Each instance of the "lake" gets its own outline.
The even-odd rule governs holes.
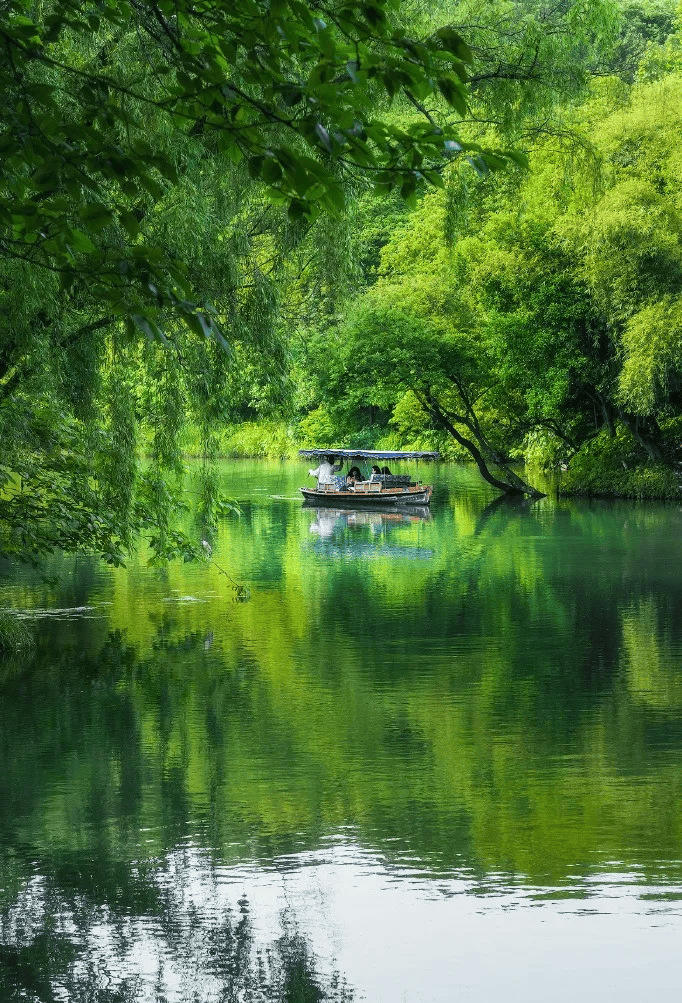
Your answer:
[[[20,610],[37,634],[31,655],[0,663],[0,999],[80,1001],[103,1003],[364,1000],[374,1003],[473,1001],[678,1000],[682,982],[682,509],[676,504],[548,500],[500,505],[471,468],[453,465],[419,466],[419,475],[436,486],[430,515],[303,508],[297,488],[311,481],[302,462],[229,461],[222,466],[223,487],[242,510],[223,519],[206,564],[149,568],[143,551],[123,570],[86,558],[55,558],[50,586],[26,570],[4,581],[1,606]]]

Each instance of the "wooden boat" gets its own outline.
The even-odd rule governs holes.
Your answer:
[[[395,488],[385,488],[381,483],[365,482],[347,490],[337,488],[333,485],[322,485],[316,489],[300,487],[300,490],[307,502],[311,502],[316,505],[325,504],[336,506],[348,506],[353,508],[377,505],[413,505],[426,506],[430,504],[432,487],[428,485],[411,485]]]
[[[353,485],[346,485],[342,476],[330,484],[317,484],[316,488],[301,487],[300,490],[308,504],[339,507],[360,508],[380,506],[429,506],[433,487],[411,479],[409,475],[378,475]],[[330,449],[298,450],[301,457],[322,459],[326,457],[348,462],[369,461],[377,463],[381,460],[401,461],[406,460],[436,460],[439,454],[435,452],[377,451],[373,450]]]

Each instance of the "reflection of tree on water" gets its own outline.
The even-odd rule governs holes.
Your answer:
[[[472,503],[422,530],[420,524],[394,534],[408,542],[434,540],[434,560],[420,563],[304,560],[300,534],[290,533],[286,560],[272,546],[274,563],[286,564],[297,585],[286,608],[284,585],[263,593],[249,609],[203,605],[145,604],[144,618],[100,644],[96,635],[81,646],[80,632],[60,633],[61,644],[39,644],[33,671],[5,685],[0,764],[0,846],[9,846],[16,871],[18,846],[28,845],[21,873],[30,873],[32,859],[77,893],[81,874],[95,867],[87,895],[107,903],[114,883],[127,900],[144,894],[142,885],[131,886],[131,860],[138,860],[137,833],[152,829],[154,860],[192,837],[229,860],[263,859],[314,847],[339,825],[351,824],[364,846],[404,848],[436,868],[467,866],[490,872],[504,868],[558,881],[585,861],[615,859],[627,839],[643,868],[679,858],[679,810],[668,803],[677,770],[682,698],[670,620],[681,607],[679,585],[655,577],[670,542],[646,531],[648,515],[627,509],[627,522],[609,531],[588,509],[543,505],[518,510],[503,504],[484,511]],[[651,701],[655,684],[655,717],[641,713],[640,700]],[[348,537],[361,538],[370,528],[348,529]],[[19,895],[3,873],[5,895]],[[310,548],[306,519],[296,523]],[[123,603],[116,624],[126,623]]]
[[[502,643],[502,658],[472,658],[472,672],[459,685],[472,685],[480,673],[489,677],[485,689],[492,703],[487,712],[512,724],[516,714],[528,719],[527,726],[548,748],[559,739],[568,743],[574,740],[578,719],[612,691],[621,670],[624,582],[633,593],[648,594],[652,586],[645,543],[642,555],[628,553],[617,575],[608,562],[593,570],[584,561],[598,558],[604,552],[593,543],[604,532],[600,524],[590,526],[591,514],[580,507],[499,498],[482,508],[464,511],[469,532],[454,533],[448,544],[446,563],[440,559],[431,576],[418,583],[406,602],[388,604],[381,611],[380,631],[378,605],[385,597],[392,601],[395,588],[378,591],[363,565],[345,564],[329,581],[322,603],[319,619],[336,627],[329,648],[344,644],[363,647],[378,685],[414,676],[423,670],[418,655],[423,639],[474,651],[484,636]],[[401,639],[400,658],[384,658],[386,638]],[[561,546],[544,546],[554,534],[561,538]],[[394,586],[398,570],[397,562],[390,568]],[[452,663],[454,673],[463,660],[462,653]],[[567,638],[565,644],[556,644],[557,637]],[[435,553],[442,559],[443,543]]]
[[[529,512],[532,506],[537,504],[537,499],[528,498],[524,496],[516,496],[500,495],[487,504],[481,512],[477,520],[474,535],[477,536],[481,534],[489,521],[495,513],[512,515],[524,512]]]
[[[297,929],[295,918],[286,910],[280,917],[280,933],[265,944],[259,943],[247,897],[242,897],[236,906],[216,907],[207,888],[204,903],[193,902],[189,884],[206,876],[192,873],[168,881],[167,863],[148,877],[146,900],[155,907],[142,913],[113,886],[107,903],[92,898],[85,889],[62,888],[54,878],[29,879],[15,903],[0,911],[0,997],[4,1003],[24,1001],[87,1003],[293,1003],[346,1002],[354,995],[337,972],[322,976],[306,941]]]
[[[108,1003],[317,1003],[325,1000],[348,1001],[353,995],[337,973],[322,973],[291,913],[280,916],[280,925],[256,936],[253,913],[245,897],[237,907],[216,905],[217,879],[202,854],[198,868],[176,849],[186,843],[189,819],[195,814],[183,769],[167,763],[156,787],[163,827],[156,831],[152,857],[142,861],[138,834],[149,824],[145,801],[150,793],[142,723],[135,710],[130,679],[144,688],[146,700],[157,706],[160,751],[165,762],[178,709],[176,671],[191,657],[197,678],[199,658],[214,658],[205,633],[181,634],[171,618],[158,623],[151,658],[143,660],[118,631],[90,658],[38,649],[34,671],[15,681],[16,697],[34,710],[6,732],[6,759],[0,777],[0,1002]],[[80,816],[55,818],[58,828],[42,835],[43,818],[47,823],[53,771],[62,776],[63,757],[81,765],[75,798]],[[239,715],[245,700],[238,682],[230,674],[223,682],[233,713]],[[225,717],[205,720],[210,744],[217,750],[224,744]],[[204,898],[191,901],[197,882],[203,886]],[[143,973],[153,961],[155,976]]]

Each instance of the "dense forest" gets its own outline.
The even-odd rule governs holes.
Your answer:
[[[214,461],[226,452],[286,455],[307,444],[437,448],[448,458],[475,460],[482,475],[504,493],[532,495],[534,467],[563,470],[562,491],[676,498],[682,459],[682,24],[673,1],[439,0],[427,7],[412,0],[319,0],[232,0],[225,2],[10,0],[0,13],[2,106],[0,125],[0,552],[5,558],[38,561],[53,549],[90,550],[117,564],[142,533],[159,559],[192,554],[230,503],[218,493]],[[183,458],[201,458],[197,540],[178,529],[183,499]]]

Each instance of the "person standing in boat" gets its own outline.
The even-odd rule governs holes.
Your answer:
[[[331,484],[336,483],[335,474],[342,470],[343,466],[343,461],[335,465],[333,456],[328,455],[319,465],[317,469],[309,469],[309,476],[316,476],[318,485]]]

